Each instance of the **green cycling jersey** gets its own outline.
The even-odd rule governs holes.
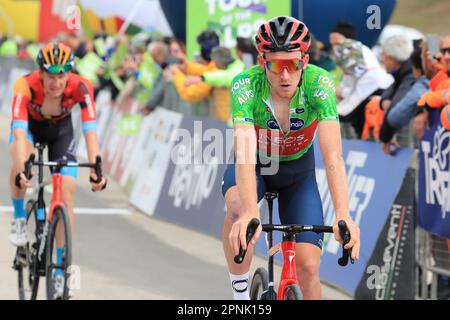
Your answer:
[[[271,159],[286,161],[298,159],[311,147],[316,134],[318,123],[324,121],[339,121],[336,105],[335,87],[332,78],[328,72],[316,66],[308,64],[302,74],[301,81],[290,103],[289,117],[290,123],[290,129],[287,133],[283,134],[276,118],[271,104],[269,83],[264,70],[258,64],[244,71],[234,78],[232,83],[231,94],[234,124],[251,124],[255,126],[257,137],[257,152]]]

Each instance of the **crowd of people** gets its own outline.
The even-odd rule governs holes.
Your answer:
[[[441,39],[439,53],[432,57],[425,38],[413,40],[402,34],[392,36],[383,41],[380,57],[358,40],[358,33],[353,24],[340,20],[329,34],[329,48],[314,38],[309,50],[310,62],[330,72],[336,84],[336,94],[340,119],[343,126],[343,137],[379,141],[385,153],[393,154],[399,144],[396,138],[396,133],[411,124],[411,130],[417,137],[421,137],[428,122],[428,110],[442,108],[441,121],[449,129],[449,110],[444,108],[449,103],[450,35]],[[189,110],[190,114],[210,117],[228,122],[231,116],[229,92],[231,80],[244,69],[257,63],[257,52],[251,39],[237,37],[236,48],[231,49],[221,46],[219,36],[214,30],[205,30],[196,37],[200,52],[191,60],[187,59],[186,45],[179,39],[142,32],[131,36],[112,36],[100,31],[91,39],[82,36],[78,33],[60,34],[55,40],[64,42],[75,51],[77,72],[93,83],[96,94],[103,89],[108,89],[114,102],[120,94],[133,96],[141,103],[143,113],[147,114],[162,103],[169,89],[178,94],[180,101],[186,102],[184,108],[193,108],[200,103],[207,108]],[[0,56],[15,56],[25,59],[33,59],[39,49],[39,44],[24,41],[19,37],[0,36]]]

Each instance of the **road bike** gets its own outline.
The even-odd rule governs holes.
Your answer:
[[[29,181],[32,177],[31,170],[33,166],[38,166],[38,191],[37,198],[28,200],[26,204],[28,242],[25,246],[17,248],[13,263],[13,267],[18,273],[19,300],[36,300],[38,293],[40,278],[46,276],[46,298],[52,300],[59,298],[65,300],[69,298],[70,280],[70,270],[72,262],[72,243],[71,226],[67,209],[62,199],[62,180],[61,169],[65,167],[82,167],[94,169],[97,176],[96,181],[91,178],[91,182],[98,183],[102,180],[101,157],[97,155],[95,163],[83,163],[69,162],[65,159],[57,161],[43,161],[43,153],[46,145],[42,143],[35,143],[38,153],[38,160],[35,162],[35,154],[31,154],[25,165],[24,174]],[[47,216],[44,194],[44,167],[50,167],[52,172],[53,195]],[[63,293],[61,298],[56,296],[54,276],[58,269],[64,274]],[[62,260],[58,261],[57,257],[56,238],[57,232],[64,241],[62,249]],[[20,176],[18,175],[15,182],[16,186],[20,189]]]
[[[300,288],[298,284],[295,260],[295,235],[302,232],[329,233],[334,233],[331,226],[304,225],[294,224],[285,225],[272,223],[273,200],[279,195],[275,192],[266,192],[264,196],[268,204],[269,212],[269,224],[262,224],[262,231],[267,232],[267,243],[269,248],[268,271],[262,267],[257,269],[253,275],[250,290],[250,300],[300,300],[302,296]],[[340,266],[347,266],[349,258],[352,263],[355,263],[351,257],[351,249],[344,249],[344,247],[350,240],[350,234],[345,221],[341,220],[338,223],[341,236],[344,241],[342,257],[337,260]],[[278,288],[278,292],[275,291],[274,284],[274,255],[281,251],[283,257],[281,277]],[[247,228],[246,239],[248,245],[260,224],[259,219],[255,218],[250,221]],[[283,236],[281,245],[273,246],[273,231],[283,232]],[[238,255],[235,256],[234,261],[238,264],[242,263],[245,257],[246,251],[241,248]]]

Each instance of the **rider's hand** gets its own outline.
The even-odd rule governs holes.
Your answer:
[[[338,224],[338,220],[343,220],[346,222],[348,230],[349,230],[351,239],[350,239],[349,243],[344,246],[345,249],[349,249],[352,248],[352,253],[351,258],[355,260],[359,260],[360,246],[360,229],[352,219],[349,215],[348,217],[344,218],[336,219],[336,220],[333,226],[333,231],[336,239],[339,243],[343,244],[343,240],[340,234]]]
[[[399,147],[400,149],[400,144],[396,141],[395,140],[391,140],[390,142],[385,143],[381,143],[382,150],[385,154],[394,155],[397,151]]]
[[[23,172],[20,172],[20,188],[22,189],[31,188],[32,186],[31,182],[27,179]],[[31,175],[34,176],[34,174],[35,173],[31,172]]]
[[[235,255],[238,255],[239,253],[240,244],[245,251],[247,249],[246,236],[247,227],[249,223],[256,216],[247,215],[242,217],[241,217],[234,223],[232,227],[229,235],[229,239],[230,245]],[[250,244],[255,245],[259,238],[262,228],[261,223],[257,229],[250,243]]]
[[[91,189],[93,192],[105,190],[107,183],[107,179],[104,177],[102,177],[102,179],[99,184],[91,181]],[[92,180],[97,180],[97,175],[93,172],[91,172],[90,176]]]

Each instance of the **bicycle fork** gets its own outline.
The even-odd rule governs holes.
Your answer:
[[[261,299],[264,300],[275,300],[277,295],[274,288],[274,254],[269,254],[268,267],[268,290],[262,294]],[[269,214],[269,224],[272,224],[273,199],[275,198],[275,194],[269,194],[266,198],[268,204]],[[273,245],[273,232],[271,231],[267,233],[267,246],[270,250]]]

